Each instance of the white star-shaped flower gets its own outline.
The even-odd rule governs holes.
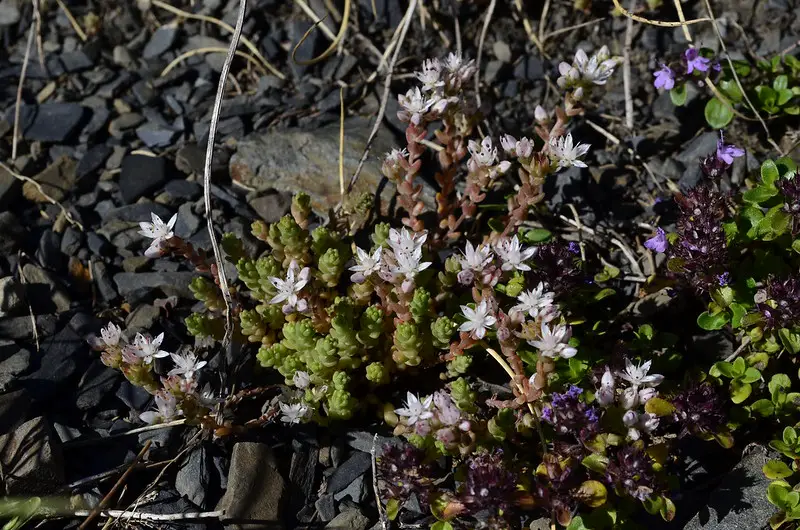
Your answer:
[[[552,329],[547,323],[541,323],[541,336],[540,340],[533,340],[528,343],[538,349],[543,356],[553,358],[561,357],[567,359],[572,357],[577,354],[577,349],[568,345],[568,342],[571,337],[571,330],[568,326],[561,324],[554,325]]]
[[[411,252],[405,252],[395,253],[395,264],[390,269],[391,273],[397,275],[401,275],[408,279],[412,279],[418,273],[428,268],[432,262],[422,262],[422,250],[418,249]]]
[[[110,322],[106,327],[101,329],[101,337],[106,346],[110,347],[114,347],[119,345],[120,340],[123,339],[122,329],[118,326]]]
[[[461,305],[462,313],[467,320],[459,326],[459,331],[470,332],[473,338],[480,340],[485,336],[487,329],[493,326],[496,322],[496,318],[491,312],[488,302],[482,299],[481,302],[473,309],[468,306]]]
[[[381,266],[381,258],[382,248],[380,245],[372,255],[359,247],[356,247],[356,265],[351,266],[349,270],[355,273],[351,276],[351,280],[356,283],[361,283],[372,274],[378,272]]]
[[[404,95],[398,95],[398,102],[402,108],[398,113],[398,117],[401,121],[410,123],[416,126],[420,125],[425,115],[430,112],[435,105],[441,100],[436,95],[426,96],[421,92],[419,86],[410,90]]]
[[[299,267],[296,261],[292,260],[288,269],[285,280],[275,277],[270,277],[269,280],[276,289],[277,292],[268,303],[275,304],[285,302],[290,309],[296,307],[299,299],[298,293],[305,287],[309,280],[310,268],[304,267],[298,274]]]
[[[406,418],[407,425],[413,425],[418,421],[429,419],[433,416],[432,408],[433,404],[433,396],[428,396],[421,400],[418,396],[408,391],[405,407],[396,409],[394,412],[398,415]]]
[[[151,364],[155,358],[169,357],[170,353],[159,349],[164,337],[164,333],[159,334],[157,337],[153,338],[150,336],[137,333],[133,345],[127,347],[126,350],[132,353],[137,357],[143,360],[144,364]]]
[[[463,270],[469,270],[478,273],[484,270],[491,262],[493,258],[491,249],[486,245],[480,244],[476,249],[468,240],[465,246],[465,250],[462,256],[459,260]]]
[[[151,425],[156,423],[167,422],[178,416],[177,403],[175,396],[168,392],[162,390],[155,395],[155,404],[157,410],[145,412],[139,415],[139,418],[146,423]]]
[[[588,166],[578,158],[588,153],[590,145],[578,143],[576,146],[573,142],[573,138],[570,132],[565,136],[551,138],[549,145],[551,153],[558,163],[558,168],[564,168],[572,166],[584,168]]]
[[[168,375],[181,375],[186,380],[193,381],[197,371],[206,366],[207,362],[205,361],[199,361],[195,353],[188,353],[184,356],[177,354],[171,353],[170,356],[175,364],[175,368],[168,372]]]
[[[293,382],[295,386],[299,389],[305,389],[310,385],[311,381],[309,374],[307,372],[298,370],[295,373],[293,377]]]
[[[141,229],[139,233],[153,240],[148,248],[145,252],[145,256],[152,258],[162,255],[167,240],[173,237],[173,229],[177,219],[177,214],[174,214],[167,223],[164,223],[160,217],[154,213],[150,213],[152,222],[140,222],[139,224]]]
[[[554,292],[545,291],[545,285],[540,282],[534,289],[522,292],[518,295],[517,299],[519,303],[510,309],[510,313],[523,313],[534,319],[540,316],[547,316],[546,321],[552,320],[558,313],[554,305]]]
[[[641,387],[656,387],[664,380],[664,376],[659,374],[648,374],[651,366],[651,360],[635,366],[629,359],[626,359],[626,367],[624,371],[619,374],[621,378],[627,381],[638,390]]]
[[[279,405],[282,415],[280,419],[284,422],[290,424],[299,423],[307,417],[309,410],[308,406],[306,404],[298,402],[299,403],[288,404],[281,402]]]
[[[479,167],[491,167],[497,160],[497,148],[493,146],[492,138],[487,136],[479,143],[473,140],[468,141],[468,150],[471,156],[471,161]]]
[[[599,405],[605,407],[612,405],[615,400],[615,380],[611,371],[607,367],[601,379],[601,386],[596,393],[595,397]]]
[[[417,78],[422,84],[422,90],[428,92],[435,91],[445,84],[441,77],[442,77],[441,66],[439,60],[434,58],[424,61],[422,65],[422,71],[418,72],[415,74]]]
[[[511,238],[506,238],[502,239],[495,244],[495,251],[502,261],[502,270],[508,271],[512,270],[529,271],[531,270],[530,266],[524,263],[536,254],[538,248],[534,247],[523,248],[517,236],[516,235]]]
[[[405,228],[399,230],[391,228],[389,234],[389,244],[395,254],[406,253],[415,251],[421,249],[427,238],[427,232],[417,233],[410,231]]]

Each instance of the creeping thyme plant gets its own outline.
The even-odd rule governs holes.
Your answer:
[[[766,161],[742,194],[726,192],[731,166],[745,152],[720,136],[716,151],[699,161],[705,180],[674,199],[679,215],[673,232],[658,228],[644,246],[666,256],[666,269],[656,285],[668,284],[670,294],[701,299],[708,307],[696,320],[703,330],[727,329],[740,346],[727,357],[700,369],[681,355],[678,337],[642,322],[600,322],[595,315],[609,310],[618,271],[607,265],[600,271],[577,243],[551,238],[539,220],[546,218],[543,184],[566,167],[583,167],[590,147],[570,132],[571,125],[600,94],[619,62],[605,47],[590,55],[580,51],[559,69],[563,103],[551,112],[537,107],[535,137],[480,136],[477,126],[482,119],[471,90],[475,64],[455,54],[422,62],[416,85],[398,97],[406,144],[386,155],[381,171],[397,189],[397,218],[352,221],[366,209],[334,211],[327,226],[318,223],[306,194],[295,194],[290,212],[276,223],[253,222],[252,233],[262,244],[254,255],[231,233],[222,237],[222,248],[236,280],[230,283],[234,338],[262,367],[255,380],[237,382],[240,393],[226,396],[204,359],[225,336],[225,305],[214,260],[173,233],[175,218],[142,223],[142,234],[152,240],[145,255],[186,258],[200,275],[189,286],[203,307],[185,320],[196,345],[163,351],[163,335],[129,337],[112,322],[101,333],[102,360],[154,395],[157,409],[138,415],[146,423],[184,419],[223,434],[242,428],[227,410],[248,395],[275,390],[259,418],[246,421],[244,428],[269,422],[326,424],[357,417],[378,417],[408,444],[386,446],[376,465],[384,516],[398,518],[411,500],[428,513],[432,528],[518,528],[541,516],[570,529],[622,527],[643,509],[668,521],[675,517],[679,443],[689,435],[730,449],[736,432],[767,421],[787,427],[776,447],[794,462],[771,464],[770,500],[781,510],[774,523],[800,518],[800,506],[795,497],[797,399],[794,355],[800,352],[800,186],[791,160]],[[672,90],[696,75],[716,72],[715,62],[698,51],[685,55],[680,68],[664,65],[655,84]],[[431,175],[438,186],[431,212],[422,201],[422,175]]]

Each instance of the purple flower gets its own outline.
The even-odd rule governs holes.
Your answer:
[[[744,150],[731,144],[725,144],[724,139],[721,132],[717,145],[716,157],[727,165],[731,165],[733,163],[733,159],[744,156],[745,152]]]
[[[570,396],[569,397],[574,399],[578,397],[583,391],[583,389],[574,385],[570,385],[570,386],[567,392],[566,391],[566,396]]]
[[[545,421],[552,422],[553,420],[553,411],[552,407],[548,406],[545,406],[542,410],[542,417]]]
[[[707,72],[709,69],[711,60],[701,56],[696,48],[688,48],[684,53],[684,57],[686,61],[687,74],[691,74],[695,70],[702,72]]]
[[[654,72],[655,79],[654,84],[655,88],[659,89],[670,90],[675,86],[675,76],[673,70],[664,64],[662,64],[661,69]]]
[[[584,414],[587,420],[591,423],[597,423],[600,418],[596,407],[590,407],[585,410]]]
[[[667,238],[665,232],[662,228],[657,228],[656,235],[646,241],[644,244],[645,247],[660,253],[665,253],[668,247],[668,243]]]
[[[717,279],[720,286],[725,286],[729,284],[730,282],[730,273],[726,271],[721,274],[717,275]]]

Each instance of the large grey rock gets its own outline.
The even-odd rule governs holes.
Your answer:
[[[33,177],[34,181],[38,182],[45,194],[55,200],[60,202],[69,193],[73,190],[77,177],[77,162],[63,154],[62,156],[40,173]],[[32,201],[44,203],[50,201],[32,182],[25,182],[22,189],[25,197]]]
[[[234,445],[232,453],[227,488],[215,510],[225,510],[225,519],[232,522],[225,527],[238,530],[280,527],[280,508],[283,500],[285,483],[277,468],[275,458],[270,447],[265,444],[249,442],[240,442]],[[249,520],[247,524],[234,522],[237,520]]]
[[[0,278],[0,317],[8,316],[22,307],[23,288],[20,282],[10,275],[9,277]]]
[[[778,456],[762,446],[752,445],[746,450],[746,454],[740,463],[732,469],[730,473],[722,479],[718,488],[712,492],[708,500],[708,505],[704,508],[685,526],[683,530],[710,530],[759,529],[767,527],[767,522],[776,509],[766,498],[767,487],[771,481],[764,476],[762,468],[767,461]]]
[[[64,469],[60,446],[52,434],[51,428],[41,416],[24,423],[16,429],[0,437],[0,462],[3,466],[5,495],[38,495],[52,493],[64,483]]]
[[[66,291],[56,277],[48,271],[30,263],[24,265],[22,271],[25,278],[26,288],[26,292],[29,300],[37,313],[44,312],[51,312],[52,309],[57,313],[62,313],[69,310],[70,306],[70,300]]]
[[[259,191],[274,190],[291,193],[303,191],[311,196],[313,209],[324,216],[340,201],[340,187],[338,173],[339,147],[339,126],[336,122],[313,131],[292,130],[261,132],[254,133],[239,142],[237,151],[231,158],[229,167],[232,178]],[[356,194],[363,192],[376,193],[383,178],[380,169],[385,153],[398,146],[393,137],[385,128],[381,128],[372,144],[370,155],[352,192]],[[354,173],[362,155],[371,126],[369,121],[358,118],[345,120],[344,172],[345,186]],[[386,185],[381,192],[381,208],[385,213],[395,190],[394,185]],[[428,185],[423,187],[423,199],[428,205],[433,204],[433,191]]]
[[[210,473],[214,467],[208,454],[205,447],[201,446],[189,453],[188,457],[181,467],[176,475],[175,483],[175,487],[177,491],[195,505],[203,509],[208,508],[207,503],[207,494],[209,489]]]
[[[0,389],[3,389],[20,374],[29,369],[31,362],[31,353],[27,350],[16,345],[14,341],[4,340],[0,339]]]
[[[327,493],[336,494],[344,489],[360,476],[367,472],[371,466],[371,454],[356,451],[340,466],[335,470],[328,481]]]

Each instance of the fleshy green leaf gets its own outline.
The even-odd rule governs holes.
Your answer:
[[[697,321],[698,326],[706,330],[718,330],[724,327],[730,320],[729,316],[727,312],[720,312],[712,315],[706,311],[698,316]]]
[[[778,190],[764,185],[760,185],[747,191],[742,195],[742,199],[746,202],[753,204],[759,204],[764,202],[778,194]]]
[[[780,178],[780,174],[777,166],[775,162],[769,159],[767,159],[761,166],[760,170],[761,178],[762,182],[766,185],[770,187],[774,187],[776,182]]]
[[[795,251],[795,252],[800,253],[800,239],[793,241],[791,248]]]
[[[430,530],[453,530],[453,528],[452,524],[447,521],[436,521],[430,526]]]
[[[769,460],[762,468],[764,475],[768,478],[772,480],[785,478],[791,476],[793,472],[786,463],[780,460]]]
[[[751,412],[758,415],[762,417],[766,417],[772,415],[774,412],[774,406],[771,400],[765,399],[760,399],[753,403],[750,407]]]
[[[784,509],[787,505],[786,502],[789,491],[789,485],[783,481],[780,480],[770,483],[767,489],[767,497],[770,503],[771,503],[780,509]]]
[[[739,404],[743,402],[751,395],[752,391],[752,386],[748,383],[743,383],[738,380],[733,379],[730,384],[731,399],[733,403]]]
[[[605,486],[601,482],[594,480],[587,480],[582,483],[577,493],[578,498],[584,503],[592,508],[596,508],[604,504],[607,498],[607,491]]]
[[[720,129],[728,125],[732,119],[734,115],[732,107],[728,103],[724,103],[715,97],[707,102],[704,113],[707,123],[713,128]]]
[[[746,369],[745,373],[739,380],[744,383],[752,383],[757,381],[761,379],[761,374],[756,368],[750,367]]]
[[[400,504],[397,499],[391,499],[387,501],[385,509],[387,518],[391,521],[395,520],[399,512]]]
[[[605,473],[606,468],[610,459],[600,454],[596,453],[592,453],[584,458],[582,461],[582,465],[583,465],[589,469],[598,473]]]
[[[736,377],[732,363],[724,361],[719,361],[713,365],[709,371],[710,375],[714,377],[722,376],[727,378],[732,379]]]
[[[728,431],[721,431],[713,435],[714,438],[720,446],[726,449],[731,449],[734,445],[734,438],[732,434]]]
[[[677,106],[682,106],[686,103],[688,93],[687,89],[686,84],[678,84],[671,89],[669,93],[672,103]]]
[[[786,350],[793,354],[796,354],[800,352],[800,334],[794,333],[790,330],[785,328],[783,328],[778,331],[778,335],[782,343]]]
[[[786,427],[783,432],[782,435],[783,440],[786,444],[790,446],[794,446],[797,442],[798,437],[795,429],[791,427]]]
[[[534,228],[526,231],[522,235],[522,240],[527,243],[540,243],[544,242],[548,240],[552,237],[552,233],[550,231],[543,228]]]
[[[675,408],[672,404],[665,400],[657,397],[653,397],[646,402],[645,407],[645,412],[658,416],[667,416],[672,414],[675,410]]]
[[[663,497],[664,501],[663,505],[660,511],[660,513],[663,519],[668,522],[672,521],[674,519],[676,512],[676,507],[674,503],[667,497]]]

